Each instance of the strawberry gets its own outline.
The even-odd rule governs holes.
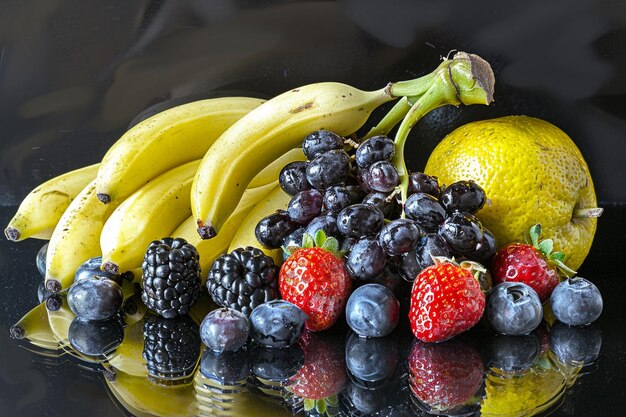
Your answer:
[[[303,247],[298,249],[286,248],[291,254],[281,267],[279,274],[279,290],[282,298],[301,308],[309,317],[305,324],[305,328],[312,331],[319,331],[328,329],[335,323],[342,313],[352,288],[352,282],[344,263],[337,250],[338,244],[337,240],[331,237],[327,238],[322,230],[318,230],[314,240],[306,233],[303,242]]]
[[[527,284],[537,292],[541,301],[546,302],[554,289],[559,283],[561,279],[560,271],[565,275],[572,275],[576,273],[563,263],[565,256],[562,252],[553,252],[553,241],[549,239],[539,241],[542,232],[541,225],[537,224],[530,228],[531,243],[510,243],[499,250],[494,257],[491,267],[494,285],[508,281],[521,282]]]
[[[453,340],[438,344],[432,344],[419,341],[414,342],[408,358],[409,376],[409,386],[413,395],[436,411],[449,411],[457,407],[479,402],[478,392],[482,386],[483,378],[483,362],[478,352],[473,348],[457,340]]]
[[[417,338],[426,342],[438,342],[446,340],[471,328],[479,321],[485,308],[486,298],[478,280],[471,271],[484,272],[484,268],[477,263],[465,262],[460,265],[444,258],[435,258],[436,264],[422,270],[417,276],[412,287],[409,316],[412,331]]]

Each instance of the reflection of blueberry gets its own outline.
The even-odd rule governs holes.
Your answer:
[[[287,348],[278,349],[265,347],[257,345],[253,348],[250,354],[250,358],[252,371],[257,377],[272,381],[284,381],[295,375],[304,363],[304,353],[299,345],[295,344]]]
[[[248,354],[243,348],[237,351],[230,351],[221,353],[217,353],[210,350],[205,350],[200,363],[200,370],[203,376],[207,378],[218,382],[224,385],[238,385],[249,376],[250,371],[249,367]]]
[[[46,265],[46,258],[48,246],[48,242],[41,247],[36,256],[36,265],[39,272],[43,277],[45,277]]]
[[[597,287],[591,282],[581,277],[576,277],[562,281],[553,291],[550,297],[550,301],[553,313],[558,320],[566,324],[575,325],[583,325],[588,324],[596,320],[601,314],[603,307],[603,302],[602,297]]]
[[[253,310],[250,316],[251,334],[252,338],[259,344],[270,347],[287,347],[293,345],[299,338],[302,332],[307,316],[300,308],[284,300],[274,300],[269,302],[262,304]]]
[[[227,308],[219,308],[208,313],[200,325],[200,336],[205,345],[214,351],[219,352],[237,350],[245,344],[249,336],[250,326],[247,317],[242,313],[236,310]]]
[[[92,321],[83,320],[76,316],[71,323],[68,332],[68,338],[72,347],[81,353],[90,356],[100,356],[110,352],[120,345],[124,337],[123,327],[119,319],[116,317],[106,320]]]
[[[600,332],[594,325],[590,325],[582,327],[576,326],[570,326],[557,321],[550,329],[550,340],[552,349],[555,354],[562,362],[567,363],[577,362],[585,364],[591,363],[597,359],[601,350],[602,337]]]
[[[345,395],[349,398],[352,407],[356,408],[361,413],[368,415],[372,415],[384,408],[390,398],[379,390],[368,389],[350,382],[345,391]]]
[[[513,335],[521,335],[529,333],[533,330],[538,327],[543,317],[543,311],[541,302],[536,292],[529,286],[523,283],[515,282],[503,282],[492,288],[488,296],[485,314],[488,321],[496,332]]]
[[[350,296],[346,305],[346,317],[348,325],[360,336],[367,337],[380,337],[385,336],[392,332],[398,324],[399,318],[399,302],[393,293],[387,288],[379,284],[366,284],[356,289]]]
[[[358,379],[368,383],[373,382],[385,381],[393,375],[398,365],[398,345],[396,340],[390,337],[378,338],[364,338],[360,337],[355,333],[351,332],[346,343],[346,365],[351,374]]]
[[[497,335],[491,344],[491,363],[495,367],[508,372],[513,371],[528,369],[539,354],[541,350],[541,346],[538,337],[533,334],[519,336]]]

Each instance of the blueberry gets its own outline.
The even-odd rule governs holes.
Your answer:
[[[200,372],[206,378],[217,382],[223,385],[232,386],[243,384],[250,374],[250,366],[248,357],[248,353],[243,348],[236,351],[226,351],[221,354],[207,349],[203,354],[200,363]]]
[[[321,192],[315,189],[302,191],[293,196],[288,204],[287,212],[292,221],[299,224],[308,224],[310,221],[321,213],[323,202],[323,196]]]
[[[441,192],[437,177],[430,176],[424,173],[420,172],[414,172],[409,175],[408,194],[421,193],[425,193],[438,198]]]
[[[107,278],[94,277],[91,279],[82,279],[72,285],[68,291],[67,300],[69,307],[75,315],[86,320],[104,320],[113,317],[121,308],[123,299],[121,287],[115,282]]]
[[[429,233],[422,237],[416,248],[416,257],[418,265],[422,269],[435,264],[433,257],[440,257],[451,258],[452,254],[451,250],[444,238],[437,234],[433,233]]]
[[[300,338],[307,316],[300,308],[284,300],[275,300],[262,304],[253,310],[250,316],[251,332],[252,338],[258,343],[264,346],[271,347],[287,347],[293,345]]]
[[[379,235],[379,244],[388,255],[393,256],[403,254],[415,249],[420,238],[420,229],[412,220],[406,219],[396,219],[384,225]]]
[[[431,195],[424,193],[414,193],[409,196],[405,202],[404,211],[408,218],[414,220],[417,225],[423,230],[428,233],[437,231],[439,227],[444,221],[446,217],[446,211],[436,198]]]
[[[371,205],[362,203],[352,205],[347,207],[340,212],[337,217],[337,225],[339,230],[343,235],[351,237],[357,237],[372,236],[378,233],[384,225],[384,213],[379,209]]]
[[[476,182],[469,180],[471,181],[459,181],[449,185],[441,193],[440,200],[447,212],[451,213],[455,211],[461,211],[473,214],[480,210],[484,206],[486,199],[485,191]]]
[[[455,212],[445,219],[444,223],[440,227],[438,232],[447,242],[453,251],[464,252],[470,252],[479,249],[479,245],[483,239],[483,228],[478,218],[469,213]]]
[[[572,326],[556,321],[550,329],[550,341],[551,349],[562,362],[568,364],[588,364],[594,362],[598,357],[601,349],[602,339],[600,331],[592,324],[585,326]]]
[[[343,138],[335,133],[327,130],[320,130],[313,132],[305,137],[302,144],[302,149],[306,157],[310,160],[312,160],[320,154],[333,150],[338,150],[343,149],[344,143]]]
[[[508,335],[498,335],[493,341],[490,346],[490,356],[492,365],[497,368],[507,372],[518,371],[530,368],[534,361],[541,351],[541,346],[538,338],[534,333],[516,336]]]
[[[351,248],[346,260],[346,267],[353,279],[364,280],[373,278],[382,271],[387,261],[387,256],[376,238],[363,238],[355,243]]]
[[[351,332],[347,340],[345,352],[346,360],[346,365],[351,374],[359,380],[368,383],[387,381],[394,375],[398,365],[398,344],[396,340],[390,337],[374,338],[376,339],[359,337],[356,333]]]
[[[566,324],[573,325],[585,325],[593,322],[600,316],[603,309],[603,300],[599,290],[593,283],[586,279],[581,277],[575,277],[563,281],[556,286],[550,297],[550,301],[553,313],[558,320]]]
[[[276,249],[280,248],[284,237],[294,231],[299,225],[290,219],[288,212],[284,210],[277,210],[277,211],[266,216],[258,222],[255,228],[255,236],[262,246],[269,249]]]
[[[323,230],[328,238],[331,236],[336,238],[340,237],[339,230],[338,232],[336,217],[331,214],[323,214],[313,219],[306,228],[306,233],[313,237],[314,237],[318,230]]]
[[[331,186],[344,184],[347,179],[351,169],[350,158],[347,153],[342,150],[332,150],[319,155],[309,163],[306,169],[306,176],[308,183],[319,190],[323,190]]]
[[[302,349],[297,343],[289,347],[280,349],[272,348],[256,345],[252,350],[250,354],[250,360],[252,364],[252,371],[255,376],[271,381],[280,382],[284,382],[296,374],[304,364],[304,353]]]
[[[40,274],[44,277],[45,277],[46,269],[46,258],[48,246],[48,243],[45,243],[39,250],[36,256],[36,266]]]
[[[294,161],[284,166],[279,175],[279,185],[286,193],[292,196],[298,193],[298,192],[310,189],[311,187],[306,178],[306,169],[309,162],[301,161]]]
[[[529,286],[525,284],[517,282],[503,282],[492,288],[488,296],[485,314],[488,321],[495,331],[499,333],[513,335],[523,335],[529,333],[539,326],[543,317],[542,304],[536,292]]]
[[[384,161],[380,161],[373,164],[369,167],[369,177],[368,179],[370,188],[375,191],[384,192],[392,192],[400,182],[399,175],[395,167],[390,162]]]
[[[380,135],[369,138],[360,144],[355,153],[355,158],[357,165],[361,168],[366,168],[379,161],[391,161],[395,152],[395,146],[393,141],[388,137],[383,135]]]
[[[90,356],[100,356],[105,355],[111,352],[120,345],[124,337],[124,331],[121,321],[116,317],[105,320],[89,321],[75,316],[70,325],[68,331],[68,338],[72,347],[82,354]]]
[[[107,278],[112,280],[121,285],[121,275],[112,274],[101,269],[102,265],[102,256],[90,258],[78,267],[75,273],[74,280],[75,283],[80,281],[84,279],[89,279],[95,277]]]
[[[398,324],[399,318],[399,302],[393,293],[387,288],[379,284],[366,284],[356,289],[350,296],[346,305],[346,316],[347,322],[354,332],[363,337],[380,337],[385,336],[392,332]]]
[[[337,213],[346,207],[351,204],[351,195],[349,190],[344,186],[332,186],[325,190],[323,199],[323,203],[326,210],[332,213]]]
[[[250,325],[246,316],[242,313],[236,310],[227,308],[219,308],[207,314],[201,323],[200,328],[200,336],[205,345],[214,351],[218,353],[226,351],[234,351],[244,346],[248,338],[250,330]]]

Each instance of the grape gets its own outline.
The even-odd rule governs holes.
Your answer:
[[[303,141],[302,148],[305,155],[309,160],[312,160],[321,154],[333,150],[338,150],[343,149],[344,143],[343,138],[333,132],[326,130],[318,130],[306,136]]]
[[[474,214],[484,206],[486,199],[485,191],[476,183],[470,180],[471,181],[459,181],[452,184],[447,187],[441,192],[440,201],[447,212],[451,213],[455,211],[461,211]]]
[[[414,172],[409,175],[408,194],[421,193],[425,193],[433,196],[439,198],[440,192],[441,192],[440,187],[438,183],[437,177],[430,176],[426,174],[419,172]]]
[[[386,219],[392,219],[397,218],[400,216],[402,208],[401,205],[396,197],[390,197],[391,193],[387,193],[379,192],[374,191],[369,193],[363,198],[362,202],[365,204],[370,204],[375,206],[379,208],[383,213]]]
[[[408,252],[415,248],[420,237],[420,229],[414,222],[408,219],[396,219],[384,225],[379,236],[379,244],[387,254],[391,256],[398,255]]]
[[[374,163],[380,161],[391,161],[395,152],[394,142],[389,137],[382,135],[369,138],[359,145],[356,151],[355,156],[356,162],[359,167],[364,168],[371,166]]]
[[[351,195],[349,190],[344,186],[333,186],[326,189],[323,199],[324,206],[329,212],[333,213],[337,213],[346,207],[351,204]]]
[[[344,184],[347,179],[351,169],[350,162],[350,157],[342,150],[331,150],[317,156],[314,160],[310,162],[306,169],[306,177],[308,182],[314,187],[321,190],[334,185]]]
[[[350,204],[354,204],[361,203],[366,194],[366,193],[362,188],[357,185],[347,185],[346,188],[349,193],[350,197]]]
[[[478,262],[483,265],[489,267],[492,259],[495,255],[496,251],[496,241],[494,235],[487,229],[483,227],[483,239],[479,243],[478,247],[473,251],[462,253],[469,259]]]
[[[435,232],[444,221],[446,217],[446,213],[444,207],[438,202],[437,198],[425,193],[414,193],[407,198],[404,209],[406,216],[410,219],[414,220],[416,224],[426,232]]]
[[[327,237],[328,236],[339,237],[339,230],[338,232],[336,217],[331,214],[322,214],[312,220],[306,228],[306,233],[310,235],[311,237],[315,237],[316,232],[319,230],[323,230]]]
[[[293,196],[288,205],[287,211],[291,220],[299,224],[308,224],[314,217],[318,216],[321,212],[323,201],[323,196],[321,192],[315,189],[302,191]]]
[[[353,279],[367,280],[375,277],[384,269],[387,259],[386,254],[375,238],[363,238],[353,245],[350,252],[347,257],[346,262],[346,266],[350,274]]]
[[[374,206],[360,203],[352,205],[347,207],[340,212],[337,217],[337,225],[340,232],[345,236],[354,237],[372,236],[378,233],[381,229],[384,223],[384,216],[381,210]]]
[[[286,211],[282,210],[278,210],[260,220],[255,229],[255,235],[257,239],[262,246],[269,249],[277,249],[281,247],[284,237],[295,230],[299,225],[293,222]]]
[[[479,220],[471,214],[460,212],[455,212],[447,218],[441,226],[438,233],[445,239],[453,251],[462,252],[469,252],[478,249],[478,244],[483,240],[483,229]]]
[[[306,169],[309,162],[299,161],[295,161],[286,165],[281,171],[279,175],[279,185],[286,193],[292,196],[299,192],[312,188],[306,179]]]
[[[417,259],[416,249],[407,252],[402,254],[396,258],[396,268],[398,272],[405,281],[413,282],[419,273],[423,269]]]
[[[395,167],[389,161],[380,161],[373,164],[369,167],[369,185],[372,190],[383,192],[392,192],[400,182],[398,173]]]
[[[434,265],[433,257],[440,257],[451,258],[452,254],[449,246],[443,237],[435,233],[429,233],[420,239],[420,241],[417,246],[415,254],[418,265],[422,269],[432,265]]]

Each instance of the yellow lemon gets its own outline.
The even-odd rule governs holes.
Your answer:
[[[560,129],[547,121],[527,116],[508,116],[469,123],[458,128],[445,137],[431,153],[424,172],[437,177],[442,185],[461,180],[473,180],[484,189],[490,201],[477,214],[483,225],[493,233],[499,248],[510,242],[523,242],[531,226],[540,222],[543,228],[543,237],[554,239],[554,249],[567,255],[565,262],[572,269],[578,269],[590,250],[597,224],[597,217],[601,211],[597,206],[595,191],[588,167],[580,151],[568,135]]]

